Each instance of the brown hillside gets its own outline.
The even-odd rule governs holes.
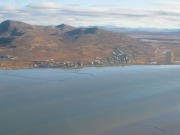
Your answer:
[[[56,26],[36,26],[27,24],[22,22],[14,21],[5,21],[0,24],[0,55],[11,55],[15,57],[14,61],[44,61],[52,59],[55,61],[72,61],[89,62],[94,60],[98,57],[103,59],[108,57],[109,58],[113,56],[113,50],[117,48],[121,50],[132,59],[133,59],[135,63],[145,63],[154,51],[153,47],[149,45],[143,44],[136,39],[118,33],[100,29],[96,27],[88,28],[77,28],[64,24]]]

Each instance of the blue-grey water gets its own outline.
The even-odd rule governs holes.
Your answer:
[[[72,69],[39,69],[17,70],[0,70],[0,135],[180,135],[180,66],[126,66],[124,67],[116,67]]]

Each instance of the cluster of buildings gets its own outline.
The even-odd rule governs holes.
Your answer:
[[[12,55],[0,54],[0,60],[12,60],[16,58]]]
[[[113,65],[118,64],[132,64],[132,62],[127,54],[119,47],[113,49],[113,53],[112,56],[108,56],[103,58],[98,58],[100,57],[95,58],[95,60],[90,62],[89,65],[106,65],[113,64],[111,65],[115,64]]]
[[[81,63],[77,62],[72,62],[66,61],[62,62],[50,61],[34,61],[33,67],[36,68],[77,68],[83,66]]]
[[[125,54],[121,48],[115,48],[113,49],[114,61],[118,61],[118,63],[124,64],[129,62],[129,57]]]

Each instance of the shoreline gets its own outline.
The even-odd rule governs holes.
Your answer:
[[[6,68],[0,67],[0,70],[23,70],[27,69],[25,70],[32,69],[72,69],[70,70],[74,69],[78,69],[89,68],[98,68],[99,66],[99,68],[103,67],[101,68],[106,67],[125,67],[129,66],[127,67],[132,66],[175,66],[180,65],[180,64],[172,64],[168,65],[164,64],[118,64],[114,65],[92,65],[94,66],[90,65],[86,65],[77,67],[15,67],[11,68],[13,67],[8,67]]]

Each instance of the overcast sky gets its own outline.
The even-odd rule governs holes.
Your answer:
[[[45,25],[57,25],[63,23],[75,26],[83,26],[106,25],[112,25],[122,27],[145,27],[168,28],[180,28],[180,0],[0,0],[0,22],[7,20],[14,20],[21,21],[32,24]]]

